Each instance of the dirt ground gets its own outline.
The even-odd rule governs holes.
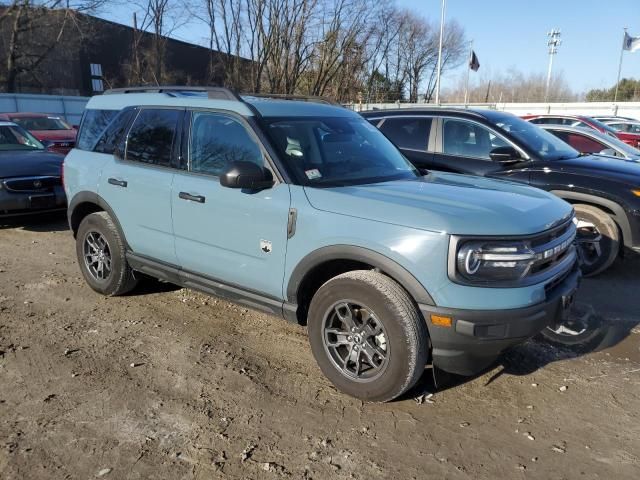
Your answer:
[[[472,379],[446,378],[437,392],[430,369],[408,396],[388,404],[365,404],[337,392],[316,368],[302,327],[187,290],[148,280],[129,297],[103,298],[87,288],[77,268],[72,237],[61,217],[14,222],[0,230],[0,479],[253,479],[288,478],[314,479],[533,478],[558,479],[640,479],[640,326],[640,259],[619,263],[606,275],[584,282],[579,300],[591,304],[604,320],[602,333],[584,350],[561,349],[533,340],[505,354],[496,367]]]

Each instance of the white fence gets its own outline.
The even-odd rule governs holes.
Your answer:
[[[574,103],[506,103],[480,104],[469,104],[467,108],[486,108],[509,112],[519,116],[530,114],[577,114],[589,116],[596,115],[611,115],[626,116],[640,119],[640,102],[578,102]],[[348,106],[356,111],[375,110],[381,110],[395,108],[431,108],[437,105],[421,103],[414,104],[402,103],[386,103],[382,104],[353,104]],[[457,107],[464,108],[464,104],[443,104],[442,107]]]
[[[0,94],[0,113],[23,112],[33,112],[50,114],[62,117],[75,126],[79,123],[83,112],[89,97],[30,94]]]

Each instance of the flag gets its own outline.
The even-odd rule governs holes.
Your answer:
[[[640,37],[634,37],[630,36],[625,30],[623,45],[623,50],[627,50],[628,51],[633,52],[640,49]]]
[[[469,68],[474,71],[478,71],[480,64],[477,56],[475,52],[472,49],[469,61]],[[638,46],[640,47],[640,40]]]

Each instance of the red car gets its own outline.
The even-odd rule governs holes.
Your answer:
[[[48,148],[47,150],[61,153],[65,155],[75,146],[77,130],[59,117],[51,114],[20,112],[22,113],[0,113],[0,121],[7,121],[16,123],[31,133]]]
[[[570,115],[553,114],[549,115],[526,115],[521,117],[532,123],[544,125],[563,125],[577,127],[591,128],[599,131],[607,135],[618,138],[624,142],[634,147],[640,146],[640,134],[619,131],[604,123],[591,117],[579,115]]]

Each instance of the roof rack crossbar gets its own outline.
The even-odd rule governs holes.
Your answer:
[[[103,94],[116,94],[139,93],[163,93],[171,95],[171,94],[187,92],[202,92],[207,93],[210,99],[216,99],[238,101],[243,101],[240,96],[230,89],[223,87],[201,86],[140,86],[138,87],[131,87],[117,88],[106,90]]]

